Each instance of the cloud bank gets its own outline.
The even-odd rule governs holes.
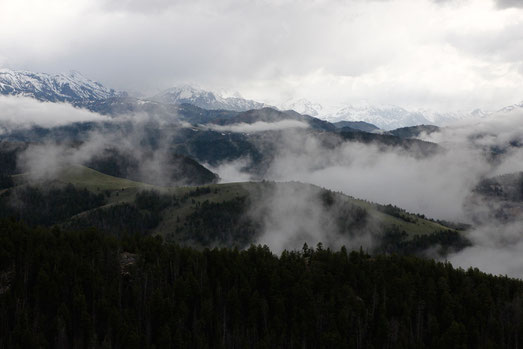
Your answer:
[[[283,121],[271,122],[265,122],[261,121],[255,122],[251,124],[247,123],[240,123],[228,125],[208,125],[209,129],[222,132],[249,133],[261,132],[268,131],[272,131],[301,128],[301,129],[310,127],[307,123],[295,120],[281,120]]]
[[[273,252],[279,253],[286,249],[302,249],[304,242],[311,246],[315,246],[320,243],[327,247],[338,248],[345,246],[350,249],[357,249],[363,246],[367,249],[372,248],[375,243],[373,232],[379,231],[378,222],[364,214],[364,219],[358,224],[354,224],[354,208],[339,201],[336,194],[332,194],[332,203],[327,206],[322,198],[322,189],[306,184],[292,182],[283,184],[275,183],[265,183],[265,189],[256,197],[256,201],[251,204],[249,217],[260,223],[264,232],[255,243],[269,246]],[[340,221],[355,225],[350,229],[340,232]]]
[[[18,96],[0,96],[0,134],[9,130],[28,127],[35,125],[43,127],[52,127],[64,125],[75,122],[98,121],[110,120],[107,116],[103,116],[84,109],[76,108],[69,104],[65,103],[61,103],[41,102],[33,98]]]
[[[384,204],[391,203],[415,213],[424,213],[430,217],[476,224],[468,236],[475,245],[448,257],[455,265],[466,267],[473,265],[491,272],[523,277],[523,262],[519,257],[523,252],[522,217],[517,216],[511,221],[493,220],[489,207],[484,205],[469,213],[464,206],[480,179],[523,170],[523,114],[519,108],[493,115],[488,118],[464,121],[420,137],[439,144],[447,150],[429,155],[418,154],[417,150],[341,141],[336,138],[326,138],[324,133],[316,133],[290,122],[243,124],[220,126],[223,132],[253,132],[277,130],[277,141],[274,134],[267,135],[276,149],[265,179],[280,181],[299,181],[313,184],[360,198]],[[133,127],[125,128],[128,133],[93,131],[84,143],[75,147],[55,143],[31,145],[21,157],[21,166],[38,176],[51,177],[63,166],[73,163],[83,163],[107,147],[113,147],[123,152],[140,153],[143,176],[166,177],[168,169],[163,166],[168,154],[168,138],[176,128],[165,129],[153,119],[128,116],[121,122],[131,122]],[[329,245],[372,246],[374,236],[367,234],[338,240],[332,221],[314,191],[291,188],[269,191],[262,196],[260,205],[252,207],[253,212],[263,217],[264,233],[259,240],[277,251],[287,248],[299,248],[305,240],[313,244],[321,241]],[[49,122],[66,123],[71,121],[99,119],[104,117],[65,105],[53,105],[15,97],[0,99],[4,101],[3,120],[24,125]],[[229,181],[246,181],[250,175],[242,172],[246,159],[217,166],[218,174]],[[151,128],[168,130],[158,135],[154,154],[144,145]],[[473,215],[485,218],[478,221],[472,219]],[[487,263],[484,256],[491,256]],[[61,116],[54,120],[54,114]]]
[[[523,7],[523,3],[521,1],[517,0],[496,0],[496,3],[498,7],[503,9],[510,8],[521,8]]]
[[[473,223],[474,227],[466,236],[473,242],[474,246],[448,257],[456,266],[479,266],[485,271],[523,277],[523,260],[519,257],[523,252],[523,217],[516,216],[511,222],[494,219],[493,208],[483,203],[471,209],[469,203],[473,190],[481,179],[523,170],[523,112],[517,109],[510,112],[499,113],[484,119],[469,120],[444,128],[440,132],[420,136],[444,147],[445,151],[426,156],[416,153],[416,149],[407,150],[400,148],[350,142],[330,143],[312,133],[295,130],[284,131],[278,141],[276,155],[265,178],[278,181],[299,181],[313,184],[360,198],[384,204],[391,203],[412,212],[425,214],[429,217],[458,222]],[[293,192],[274,191],[263,198],[266,215],[265,233],[259,240],[277,251],[289,247],[299,247],[299,242],[310,241],[336,244],[329,228],[329,220],[317,198],[304,192]],[[247,179],[240,169],[246,165],[242,162],[238,164],[225,164],[217,168],[218,174],[222,168],[228,172],[226,178],[230,181]],[[344,241],[350,244],[355,243],[351,239]]]

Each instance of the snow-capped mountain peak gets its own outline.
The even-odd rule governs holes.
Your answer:
[[[229,97],[224,97],[217,93],[205,90],[189,85],[180,85],[163,91],[149,99],[166,104],[180,104],[187,103],[206,109],[218,109],[238,111],[245,111],[255,109],[260,109],[266,107],[270,107],[269,105],[240,97],[239,94]]]
[[[519,103],[508,106],[505,107],[499,110],[498,111],[498,112],[503,113],[508,113],[512,112],[516,110],[522,110],[523,108],[523,101],[522,101]]]
[[[320,118],[328,121],[334,123],[342,121],[361,121],[375,125],[384,130],[390,130],[403,127],[427,124],[440,126],[444,126],[455,121],[475,117],[475,118],[488,116],[490,114],[479,109],[471,111],[441,112],[425,109],[409,109],[394,105],[387,104],[373,105],[366,101],[362,101],[352,104],[323,106],[304,99],[295,99],[282,104],[279,109],[285,110],[292,109],[302,114],[306,114]],[[519,106],[512,106],[513,109]]]
[[[179,86],[170,88],[162,92],[160,95],[170,98],[175,99],[186,99],[196,97],[208,96],[212,95],[212,98],[217,98],[210,92],[208,92],[190,85],[181,85]]]
[[[324,106],[302,98],[286,101],[278,109],[283,110],[293,110],[299,113],[323,119],[331,122],[346,121],[362,121],[373,124],[384,130],[389,130],[401,127],[428,124],[444,126],[455,121],[470,118],[484,117],[492,114],[478,109],[465,112],[440,112],[423,109],[411,110],[393,105],[373,105],[366,102],[336,106]],[[107,88],[76,71],[60,74],[33,73],[28,71],[5,69],[0,69],[0,95],[18,95],[32,97],[43,101],[58,102],[69,102],[75,105],[90,106],[114,97],[122,97],[127,95]],[[268,107],[277,109],[266,104],[243,98],[239,93],[226,96],[189,85],[181,85],[166,90],[149,99],[151,101],[168,104],[177,104],[188,103],[206,109],[214,109],[231,110],[240,112]],[[517,110],[523,110],[523,102],[503,108],[497,112],[507,113]],[[143,99],[140,103],[146,103]]]
[[[314,103],[306,99],[302,98],[300,99],[290,100],[281,105],[280,109],[285,110],[293,110],[301,114],[315,116],[321,115],[324,111],[323,106],[317,103]]]
[[[424,124],[429,124],[430,122],[421,112],[412,112],[398,106],[390,105],[375,106],[364,104],[359,106],[351,105],[347,105],[340,108],[334,112],[324,115],[324,118],[331,122],[346,121],[364,121],[375,125],[382,129],[389,130],[401,127]]]
[[[75,71],[71,71],[63,74],[55,74],[37,73],[26,71],[6,69],[0,69],[0,94],[9,95],[19,95],[32,97],[43,101],[60,102],[72,102],[82,100],[101,100],[121,95],[112,89],[108,89],[99,83],[91,80],[87,78],[80,73]]]

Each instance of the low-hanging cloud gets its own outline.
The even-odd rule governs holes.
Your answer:
[[[332,248],[346,247],[356,249],[362,246],[366,248],[372,248],[375,243],[373,232],[378,232],[377,221],[372,218],[368,217],[367,211],[358,209],[339,198],[337,194],[329,193],[331,202],[327,205],[321,195],[326,193],[322,188],[303,183],[291,182],[283,183],[262,183],[264,190],[255,196],[255,201],[251,203],[248,216],[261,224],[264,233],[257,238],[256,243],[269,246],[271,250],[279,253],[286,249],[301,249],[304,243],[314,246],[319,243]],[[348,225],[352,224],[351,229],[340,228],[340,220]],[[358,211],[360,216],[359,223],[355,224],[357,220]]]
[[[521,216],[510,222],[490,220],[489,206],[482,205],[470,212],[463,208],[480,179],[523,170],[523,141],[523,113],[516,109],[492,115],[488,118],[464,121],[420,137],[439,144],[446,150],[428,155],[417,154],[416,150],[343,141],[332,134],[276,123],[221,125],[223,132],[253,132],[275,130],[280,132],[254,135],[261,140],[266,137],[276,149],[264,178],[279,181],[299,181],[313,184],[364,199],[384,204],[391,203],[415,213],[424,213],[430,217],[476,224],[467,236],[475,245],[449,257],[452,262],[460,266],[478,265],[488,271],[523,277],[523,262],[516,257],[523,252],[523,233],[521,229]],[[256,242],[267,244],[276,251],[288,248],[300,248],[305,241],[311,244],[321,242],[334,246],[344,245],[371,247],[375,238],[370,234],[340,238],[332,221],[332,215],[326,210],[314,189],[295,187],[282,187],[265,192],[251,208],[250,214],[259,217],[265,231]],[[55,143],[32,145],[20,157],[21,166],[29,172],[48,177],[56,174],[55,170],[72,163],[83,163],[106,148],[115,148],[122,152],[138,153],[144,178],[148,176],[165,177],[168,171],[163,165],[169,153],[168,133],[161,133],[157,139],[157,147],[154,153],[142,145],[153,120],[129,116],[122,122],[131,122],[133,126],[126,133],[116,132],[93,131],[82,144],[74,147]],[[228,181],[247,181],[251,176],[244,172],[248,160],[240,159],[235,162],[222,164],[215,169]],[[488,266],[480,253],[495,257]],[[472,219],[472,215],[483,215],[485,219],[477,221]],[[152,128],[164,129],[158,124]]]
[[[31,144],[19,155],[17,165],[20,171],[27,174],[32,180],[50,180],[56,178],[66,169],[73,165],[87,165],[92,166],[92,161],[100,161],[98,166],[107,167],[118,172],[117,176],[121,176],[147,183],[163,186],[186,183],[191,181],[190,177],[182,178],[184,174],[177,171],[177,166],[183,166],[183,159],[174,157],[169,141],[169,137],[174,136],[177,128],[176,124],[170,124],[169,132],[161,132],[167,121],[160,117],[138,114],[121,116],[116,120],[111,121],[111,126],[107,127],[108,123],[96,126],[90,131],[82,136],[82,142],[50,138],[38,143]],[[153,130],[158,131],[151,137]]]
[[[216,166],[212,166],[208,164],[204,164],[214,173],[219,173],[221,183],[244,182],[251,181],[253,178],[251,174],[244,171],[243,169],[247,168],[250,163],[251,163],[251,159],[247,158],[241,158],[231,161],[224,162]]]
[[[301,129],[310,127],[307,123],[296,120],[280,120],[282,121],[270,122],[258,121],[250,124],[248,123],[239,123],[228,125],[208,125],[209,129],[222,132],[250,133],[260,132],[267,131],[274,131],[290,129]]]
[[[105,121],[110,119],[108,117],[84,109],[76,108],[69,104],[65,103],[61,103],[41,102],[33,98],[20,96],[0,96],[0,134],[10,130],[24,128],[32,126],[50,127],[59,126],[75,122],[96,121]]]
[[[94,130],[80,146],[73,147],[69,144],[65,144],[54,141],[32,144],[18,156],[17,165],[20,171],[27,174],[33,180],[37,181],[54,179],[66,168],[73,165],[79,165],[83,164],[102,152],[105,148],[118,143],[115,138],[104,134]],[[119,144],[123,147],[126,142],[120,140]]]
[[[523,253],[523,216],[517,220],[509,223],[505,223],[494,220],[487,224],[475,228],[468,233],[467,237],[474,245],[449,256],[448,260],[457,266],[465,268],[474,267],[486,272],[495,274],[508,275],[514,277],[523,278],[523,262],[521,257]]]
[[[487,175],[491,168],[481,151],[465,147],[461,147],[424,157],[418,157],[415,153],[392,147],[384,149],[374,144],[365,144],[354,142],[342,143],[334,148],[324,146],[320,140],[307,134],[287,132],[282,138],[278,153],[268,172],[268,178],[280,181],[296,180],[318,185],[357,197],[381,203],[391,203],[413,212],[426,214],[431,217],[452,220],[463,220],[462,204],[470,191],[480,178]]]

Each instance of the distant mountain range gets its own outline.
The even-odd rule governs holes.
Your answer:
[[[178,106],[184,104],[189,104],[207,110],[219,110],[239,112],[269,108],[287,111],[287,115],[291,115],[288,111],[292,111],[328,121],[334,124],[344,121],[361,121],[366,123],[365,131],[372,131],[374,126],[387,131],[403,127],[428,124],[442,126],[455,121],[475,117],[484,117],[492,114],[478,109],[470,112],[449,112],[445,113],[426,110],[410,110],[394,105],[348,105],[326,108],[319,104],[303,99],[291,100],[276,107],[252,100],[245,99],[240,96],[224,97],[217,93],[186,85],[170,88],[148,98],[140,99],[126,99],[128,93],[115,91],[85,77],[81,74],[73,71],[65,74],[50,74],[0,69],[0,94],[7,95],[19,95],[32,97],[42,101],[59,102],[69,102],[77,106],[86,107],[95,111],[119,108],[122,112],[138,109],[156,109],[171,110],[171,106]],[[523,103],[502,108],[499,112],[509,112],[519,109],[523,109]],[[358,129],[354,123],[351,127]]]
[[[391,105],[348,105],[326,108],[319,104],[311,102],[305,99],[299,99],[295,101],[289,101],[283,104],[282,109],[292,109],[300,113],[311,115],[328,121],[333,123],[337,123],[343,121],[363,121],[375,125],[384,130],[392,130],[398,128],[419,125],[425,125],[429,124],[441,126],[451,122],[472,117],[483,117],[490,114],[479,109],[469,112],[436,112],[429,110],[408,110],[402,107]]]
[[[361,130],[370,132],[382,129],[387,131],[399,128],[420,125],[432,125],[443,126],[453,122],[470,118],[483,118],[493,113],[477,109],[470,111],[446,112],[439,112],[426,109],[412,110],[393,105],[348,105],[327,108],[321,105],[302,98],[288,101],[276,107],[239,97],[229,97],[225,98],[215,93],[185,85],[184,86],[168,89],[148,99],[167,104],[177,104],[188,103],[206,109],[216,109],[237,111],[241,112],[253,109],[259,109],[268,107],[285,111],[294,111],[303,115],[307,115],[328,121],[340,127],[340,122],[363,122],[368,125]],[[522,103],[500,109],[501,112],[509,112],[516,109],[523,109],[523,102]],[[353,123],[350,127],[360,129]]]
[[[293,110],[301,114],[309,115],[315,117],[323,113],[323,107],[319,104],[311,102],[305,99],[294,100],[288,101],[281,105],[279,109],[288,110]]]
[[[504,113],[508,113],[513,111],[516,110],[522,110],[523,108],[523,101],[521,102],[513,105],[507,106],[499,110],[498,112]]]
[[[392,106],[363,106],[361,107],[349,105],[341,108],[333,113],[325,114],[321,116],[331,122],[346,121],[364,121],[375,125],[384,130],[391,130],[400,127],[425,124],[429,124],[433,123],[421,113],[411,112],[401,107],[390,105]]]
[[[53,75],[44,73],[37,73],[26,71],[17,71],[6,69],[0,69],[0,94],[7,95],[18,95],[32,97],[42,101],[59,102],[74,102],[84,100],[104,100],[108,98],[125,95],[125,93],[117,92],[113,89],[108,89],[101,84],[93,81],[74,71],[64,74],[57,74]]]

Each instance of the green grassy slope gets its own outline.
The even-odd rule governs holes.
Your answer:
[[[359,208],[366,213],[366,222],[372,222],[371,233],[379,235],[381,231],[395,230],[403,234],[401,239],[407,241],[416,237],[425,236],[443,231],[455,231],[434,221],[394,208],[392,213],[383,206],[354,198],[340,193],[334,193],[313,185],[302,183],[247,182],[237,183],[212,184],[195,187],[159,187],[103,174],[97,171],[81,166],[73,166],[64,170],[51,182],[41,182],[40,187],[58,186],[71,183],[78,189],[86,189],[95,194],[104,194],[105,201],[102,206],[78,213],[61,223],[67,226],[81,220],[84,227],[94,222],[109,229],[116,219],[121,219],[120,229],[125,229],[125,223],[131,224],[136,215],[140,216],[136,221],[145,224],[153,217],[155,223],[147,228],[147,232],[175,240],[205,246],[205,242],[201,243],[202,235],[209,234],[215,237],[223,230],[229,239],[241,236],[242,229],[250,229],[243,224],[251,206],[265,201],[268,194],[291,189],[297,192],[306,192],[311,199],[318,198],[317,202],[311,206],[313,210],[320,208],[329,212],[353,212]],[[168,198],[168,203],[157,209],[151,209],[137,205],[137,195],[153,190],[157,191],[162,199]],[[331,220],[340,220],[349,222],[347,226],[352,230],[350,220],[355,217],[336,213]],[[15,181],[21,186],[28,185],[29,175],[17,175]],[[321,208],[321,196],[326,193],[329,195],[329,199],[335,203]],[[254,226],[259,228],[261,223],[254,221]],[[133,208],[119,211],[122,207]],[[198,238],[193,238],[194,234],[200,234]],[[119,217],[123,214],[130,217]],[[222,215],[227,216],[222,220]]]
[[[92,191],[105,190],[118,190],[130,188],[147,187],[151,188],[154,186],[104,174],[81,165],[74,165],[62,169],[56,176],[56,181],[65,184],[70,183],[76,186],[88,189]],[[28,173],[11,176],[14,178],[16,184],[21,185],[30,182],[36,182],[45,180],[36,180]]]
[[[59,176],[59,182],[70,183],[78,187],[87,189],[94,192],[106,190],[114,192],[109,201],[112,204],[134,201],[136,193],[141,190],[154,189],[164,193],[182,197],[199,188],[209,188],[210,192],[199,195],[191,196],[190,200],[180,204],[180,207],[170,207],[163,211],[161,224],[155,229],[156,233],[162,234],[176,227],[177,216],[181,219],[194,212],[195,206],[206,201],[218,203],[236,198],[249,196],[252,201],[258,200],[264,184],[259,182],[213,184],[196,187],[159,187],[106,175],[94,170],[81,166],[75,166],[67,169]],[[449,228],[435,222],[421,218],[413,214],[406,213],[407,220],[398,218],[380,211],[376,204],[361,200],[339,193],[335,193],[336,199],[358,206],[367,210],[372,218],[387,226],[396,226],[410,235],[421,234],[427,234]],[[291,183],[300,186],[304,189],[321,191],[321,188],[309,184],[299,183]],[[286,183],[278,183],[279,186],[291,185]]]

